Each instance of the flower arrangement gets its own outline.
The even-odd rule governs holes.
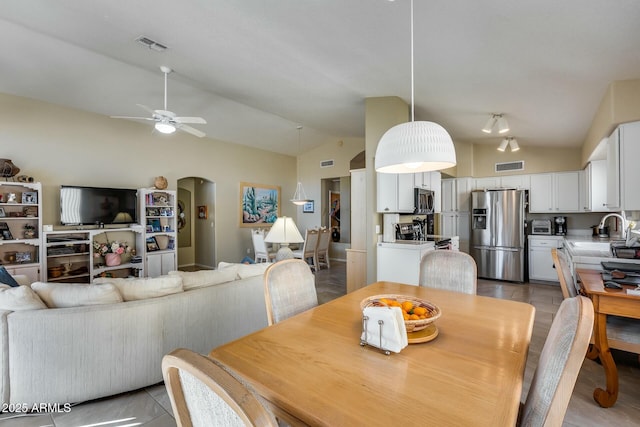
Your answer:
[[[126,252],[130,252],[129,246],[127,246],[126,242],[122,243],[116,241],[109,243],[110,242],[103,243],[93,241],[94,252],[94,256],[97,257],[103,256],[109,253],[112,253],[120,255]]]

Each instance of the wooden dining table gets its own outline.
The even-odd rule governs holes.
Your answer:
[[[212,350],[209,355],[225,363],[249,382],[277,415],[293,425],[334,426],[375,425],[419,425],[506,426],[515,424],[521,397],[523,378],[534,320],[535,307],[525,303],[389,282],[377,282],[266,328]],[[387,355],[375,347],[359,345],[362,328],[361,301],[367,297],[382,294],[406,295],[423,299],[437,305],[443,313],[435,322],[439,334],[432,341],[409,345],[400,352]]]
[[[640,319],[640,296],[626,294],[626,289],[636,289],[635,285],[623,285],[623,289],[615,289],[605,288],[600,271],[584,269],[576,269],[582,292],[593,301],[594,311],[593,344],[587,356],[591,359],[599,358],[605,371],[606,390],[599,387],[594,390],[593,397],[599,405],[606,408],[614,405],[617,399],[619,390],[618,375],[616,364],[610,352],[609,341],[607,334],[607,316],[611,315],[637,319]]]

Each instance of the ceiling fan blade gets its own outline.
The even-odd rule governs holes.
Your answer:
[[[151,121],[155,121],[155,119],[146,117],[139,117],[121,116],[110,116],[110,118],[119,119],[131,119],[140,120]]]
[[[152,112],[155,114],[164,117],[168,117],[172,119],[176,118],[175,117],[175,113],[172,112],[167,110],[156,110]]]
[[[180,130],[191,134],[201,138],[207,135],[205,133],[190,126],[179,124],[175,127]]]
[[[155,113],[153,112],[155,111],[145,105],[139,104],[135,104],[139,107],[143,109],[151,114]]]
[[[174,117],[173,120],[177,123],[202,124],[207,124],[206,120],[200,117]]]

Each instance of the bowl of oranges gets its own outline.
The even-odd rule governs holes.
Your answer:
[[[363,300],[360,305],[362,310],[367,307],[373,306],[382,307],[397,307],[401,308],[407,332],[416,332],[426,328],[431,323],[440,317],[441,311],[438,306],[429,302],[412,296],[389,294],[369,296]]]

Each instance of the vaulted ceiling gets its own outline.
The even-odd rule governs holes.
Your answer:
[[[203,116],[209,124],[193,126],[206,132],[208,137],[294,155],[298,152],[298,125],[302,125],[303,151],[332,138],[364,137],[364,98],[396,95],[410,103],[410,0],[186,0],[178,1],[158,0],[4,0],[0,9],[0,92],[29,97],[106,115],[146,115],[136,104],[163,109],[163,76],[158,67],[165,64],[176,71],[169,77],[168,109],[182,116]],[[492,112],[503,112],[512,128],[508,135],[517,137],[521,147],[552,146],[579,147],[584,141],[593,117],[610,81],[640,78],[640,1],[565,0],[511,1],[415,0],[415,91],[416,119],[436,121],[445,127],[456,141],[497,144],[501,137],[480,132]],[[168,47],[163,53],[146,48],[135,41],[141,34]]]

